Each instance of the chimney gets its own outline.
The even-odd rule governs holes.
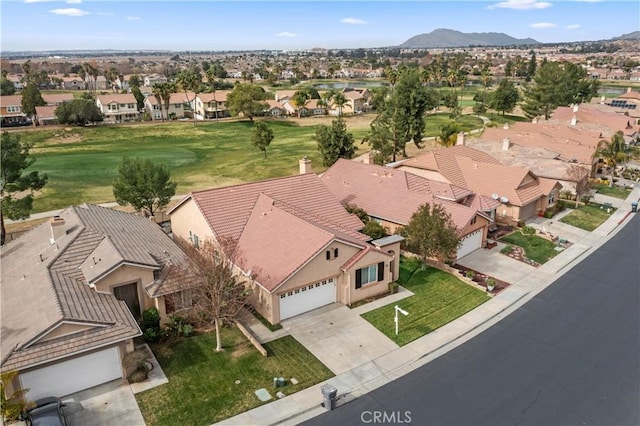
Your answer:
[[[312,173],[312,167],[311,160],[309,160],[306,156],[299,160],[299,173],[301,174],[305,174]]]
[[[369,151],[364,157],[364,164],[374,164],[374,156],[373,152]]]
[[[504,151],[508,151],[510,147],[511,142],[509,138],[508,137],[503,139],[502,148]]]
[[[51,241],[50,239],[51,244],[57,241],[66,234],[66,228],[64,219],[57,215],[49,220],[51,231]]]
[[[632,88],[630,87],[628,87],[626,93],[630,93],[632,90]]]
[[[571,120],[571,126],[575,126],[577,123],[577,117],[574,115]]]
[[[507,123],[506,123],[503,125],[503,129],[506,130],[510,129],[509,128],[509,124]]]
[[[575,112],[573,113],[578,112],[579,107],[578,104],[575,104],[573,107],[573,112]]]
[[[459,132],[457,136],[456,145],[464,146],[465,144],[465,136],[464,132]]]

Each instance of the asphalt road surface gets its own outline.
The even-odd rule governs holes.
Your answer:
[[[536,425],[640,426],[640,212],[608,242],[515,312],[481,334],[450,352],[397,380],[336,409],[308,421],[309,425],[407,424],[420,425]]]

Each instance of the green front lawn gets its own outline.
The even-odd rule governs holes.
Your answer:
[[[556,245],[551,241],[535,235],[524,235],[519,231],[517,231],[500,238],[500,241],[510,244],[519,246],[523,248],[527,257],[542,265],[558,253],[555,249]]]
[[[284,387],[277,389],[288,395],[323,381],[333,376],[332,372],[319,361],[290,335],[264,345],[270,355],[264,358],[236,328],[225,328],[222,335],[225,351],[215,353],[215,333],[205,334],[179,340],[171,344],[157,344],[152,348],[170,383],[165,384],[136,395],[137,400],[147,425],[206,425],[220,421],[263,404],[253,392],[265,387],[274,398],[276,391],[273,387],[273,377],[295,378],[300,382],[296,385],[289,383]]]
[[[608,219],[610,215],[614,213],[617,209],[611,207],[610,213],[607,213],[607,208],[597,203],[590,203],[587,205],[582,205],[575,209],[570,213],[560,219],[560,222],[564,223],[589,231],[593,231]]]
[[[399,307],[409,312],[409,316],[399,316],[399,334],[395,336],[394,311],[394,303],[363,314],[362,317],[368,321],[400,346],[404,345],[435,330],[475,308],[489,299],[485,293],[463,282],[451,274],[431,267],[421,268],[421,263],[418,259],[401,257],[399,284],[411,291],[414,295],[398,302]]]
[[[632,189],[628,188],[621,188],[615,186],[611,187],[607,184],[597,184],[592,187],[597,190],[596,192],[603,195],[608,196],[614,197],[620,199],[626,199],[629,195]]]
[[[274,133],[274,139],[267,150],[268,159],[251,144],[252,124],[248,121],[198,123],[197,128],[190,122],[152,123],[148,124],[101,126],[86,128],[48,129],[20,132],[22,141],[35,143],[32,153],[37,160],[32,168],[48,175],[48,182],[41,194],[34,198],[34,212],[46,211],[83,203],[109,202],[114,199],[112,188],[122,156],[147,158],[165,164],[170,168],[173,180],[178,181],[177,194],[185,194],[194,190],[296,174],[298,170],[298,160],[304,156],[310,157],[317,172],[323,170],[321,158],[315,142],[315,126],[300,126],[286,120],[272,120],[267,123]],[[353,133],[359,153],[364,150],[359,143],[368,130],[368,126],[348,130]]]

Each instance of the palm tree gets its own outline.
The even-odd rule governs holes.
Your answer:
[[[213,94],[213,99],[216,110],[215,111],[215,117],[217,121],[218,119],[218,108],[216,99],[215,94],[216,90],[215,89],[215,69],[213,65],[211,65],[205,70],[205,74],[207,78],[207,80],[211,87],[211,90]]]
[[[342,116],[342,112],[344,105],[346,105],[349,101],[349,99],[345,96],[343,92],[338,92],[333,95],[332,100],[333,104],[337,106],[338,108],[338,116]]]
[[[483,87],[483,104],[486,104],[486,90],[492,79],[490,70],[486,67],[484,67],[481,71],[481,77],[480,77]]]
[[[292,102],[296,107],[298,111],[298,116],[300,119],[301,115],[301,110],[309,101],[309,97],[308,99],[307,94],[301,91],[296,91],[292,98]]]
[[[164,117],[162,113],[162,95],[160,85],[160,83],[157,83],[153,85],[152,89],[152,93],[157,102],[158,105],[160,109],[161,121],[164,121]]]
[[[616,165],[620,163],[626,162],[628,157],[627,148],[622,131],[618,131],[612,136],[610,141],[604,140],[599,141],[596,155],[602,158],[611,170],[611,178],[609,182],[609,186],[613,186],[613,179]]]

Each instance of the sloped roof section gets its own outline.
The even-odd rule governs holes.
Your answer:
[[[240,237],[260,194],[266,195],[274,200],[285,203],[306,213],[320,218],[339,227],[354,230],[362,229],[363,224],[354,216],[349,214],[315,174],[308,174],[291,176],[200,191],[191,194],[191,198],[195,201],[217,238],[230,238],[237,241]]]
[[[477,210],[468,206],[447,200],[439,194],[434,194],[428,190],[432,185],[439,188],[440,182],[435,182],[401,170],[381,166],[371,165],[340,159],[322,175],[322,181],[337,198],[344,204],[355,205],[363,209],[371,216],[402,225],[408,224],[413,214],[425,203],[438,203],[446,209],[459,232],[467,225],[473,216],[477,214]],[[467,190],[461,189],[449,184],[451,195],[460,190],[472,194]]]
[[[164,262],[180,262],[185,255],[155,223],[131,214],[93,205],[84,205],[67,209],[60,214],[67,232],[51,244],[50,223],[44,223],[12,242],[2,247],[1,315],[2,337],[1,344],[3,369],[24,368],[95,347],[116,342],[140,335],[140,330],[125,304],[116,300],[113,295],[95,292],[87,285],[87,281],[126,262],[159,269]],[[38,339],[65,321],[96,326],[86,331],[42,342]]]

